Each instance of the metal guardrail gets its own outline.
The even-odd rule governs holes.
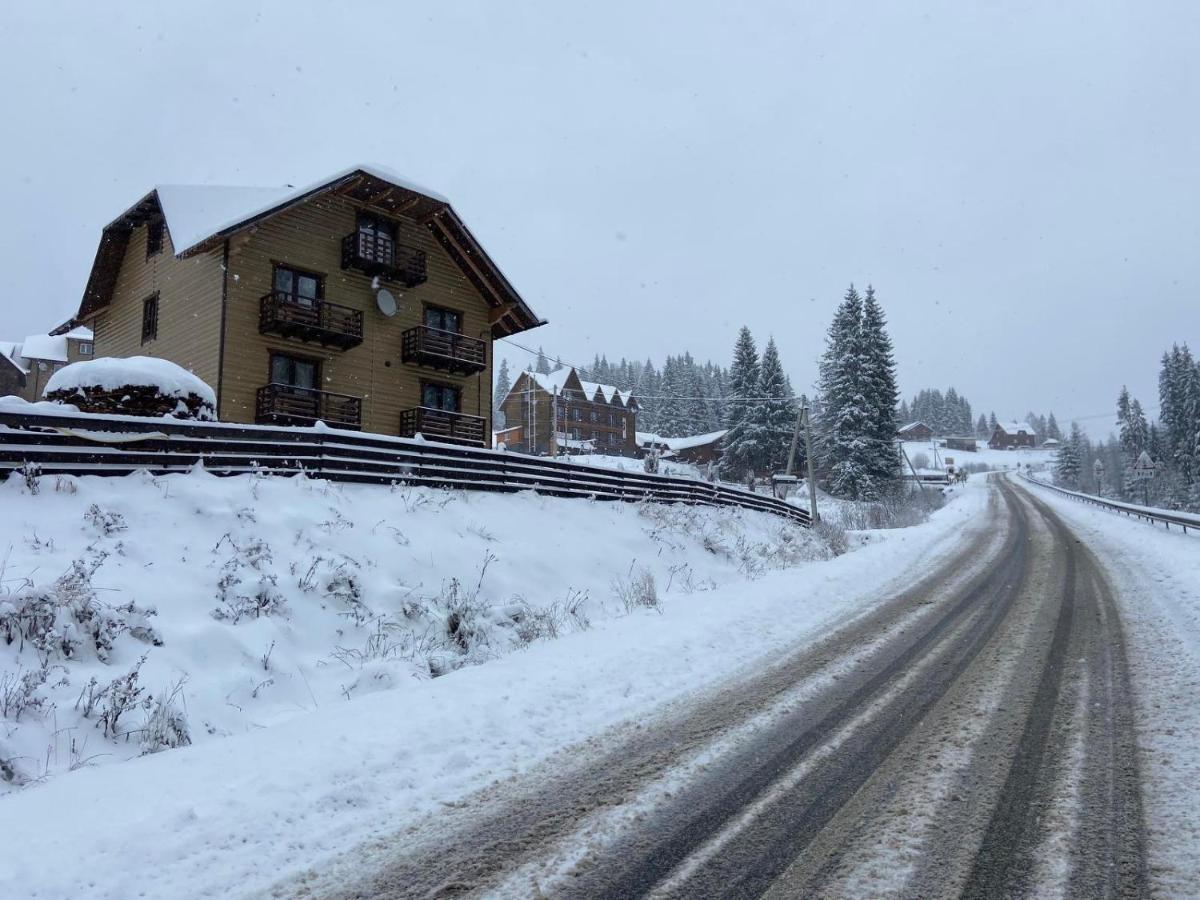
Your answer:
[[[0,416],[0,474],[35,466],[44,474],[125,475],[141,470],[157,473],[187,472],[200,463],[211,473],[222,475],[253,473],[288,475],[303,473],[335,481],[380,484],[402,483],[459,489],[510,492],[530,490],[553,496],[634,502],[643,501],[739,507],[777,514],[803,526],[811,525],[808,512],[785,501],[718,484],[674,476],[614,470],[502,451],[357,432],[321,426],[289,428],[150,419],[125,416],[2,412]]]
[[[1092,495],[1063,488],[1044,482],[1021,473],[1020,477],[1030,483],[1086,503],[1153,523],[1163,523],[1169,531],[1172,525],[1180,527],[1186,535],[1189,528],[1200,532],[1200,516],[1112,501]]]

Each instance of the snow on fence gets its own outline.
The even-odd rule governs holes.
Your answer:
[[[1200,532],[1200,516],[1108,500],[1089,494],[1073,491],[1033,478],[1022,473],[1020,477],[1031,483],[1083,502],[1153,523],[1163,523],[1169,531],[1172,524],[1180,527],[1186,535],[1189,528]]]
[[[0,472],[35,466],[44,474],[123,475],[144,469],[153,473],[187,472],[200,462],[210,473],[221,475],[252,473],[287,475],[301,473],[336,481],[380,484],[403,483],[447,488],[509,492],[531,490],[556,497],[579,497],[606,500],[669,502],[740,507],[777,514],[807,527],[810,523],[807,511],[775,498],[688,478],[599,468],[507,452],[354,432],[320,426],[286,428],[38,411],[34,412],[0,412]]]

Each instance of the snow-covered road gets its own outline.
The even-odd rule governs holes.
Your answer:
[[[593,627],[444,677],[321,707],[269,728],[114,765],[80,769],[4,798],[0,826],[0,895],[46,898],[213,897],[255,896],[306,871],[338,872],[337,860],[377,866],[390,858],[396,837],[431,813],[448,810],[487,785],[529,772],[561,749],[596,739],[608,729],[637,729],[639,722],[666,714],[732,677],[764,669],[783,655],[874,608],[882,588],[903,589],[914,571],[940,565],[982,530],[988,492],[974,484],[923,526],[871,534],[867,544],[840,558],[766,575],[759,580],[670,600],[663,609],[596,623]]]

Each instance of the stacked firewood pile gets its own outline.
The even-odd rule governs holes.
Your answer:
[[[211,402],[192,392],[181,396],[163,394],[155,385],[135,385],[131,384],[114,389],[107,389],[100,386],[82,386],[48,392],[45,399],[75,405],[81,412],[154,417],[167,417],[204,421],[216,421],[215,411]]]

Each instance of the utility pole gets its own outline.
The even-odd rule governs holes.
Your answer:
[[[820,520],[817,504],[814,457],[814,450],[811,432],[809,407],[806,405],[801,407],[798,417],[791,450],[789,457],[788,474],[791,472],[796,443],[800,427],[804,427],[806,451],[807,475],[810,503],[810,520],[813,525],[817,524]]]

